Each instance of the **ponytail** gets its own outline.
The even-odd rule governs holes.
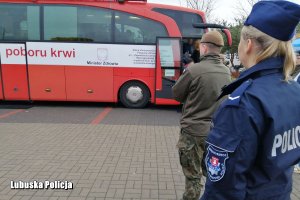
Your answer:
[[[258,45],[258,50],[259,50],[256,57],[256,63],[262,62],[261,61],[271,57],[284,57],[284,63],[283,70],[284,80],[287,81],[291,80],[291,74],[294,72],[296,64],[296,57],[294,53],[291,41],[281,41],[274,38],[266,34],[251,26],[244,26],[241,33],[244,40],[245,39],[254,39]]]

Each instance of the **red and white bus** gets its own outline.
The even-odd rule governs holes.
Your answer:
[[[201,24],[205,23],[204,13],[196,10],[173,6],[147,3],[146,0],[127,1],[119,0],[0,0],[0,57],[1,61],[0,92],[0,100],[58,101],[121,102],[127,107],[143,107],[149,102],[156,104],[179,104],[172,99],[171,87],[181,74],[182,38],[200,38],[205,29],[196,28],[195,24]]]

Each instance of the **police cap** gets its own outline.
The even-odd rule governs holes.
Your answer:
[[[224,45],[224,41],[222,35],[217,31],[211,31],[209,32],[208,32],[203,35],[201,40],[200,43],[210,43],[215,45],[219,47],[225,46]]]
[[[243,25],[249,26],[250,25],[265,33],[270,36],[282,41],[288,41],[292,39],[295,33],[295,29],[300,19],[300,5],[292,2],[280,0],[275,0],[271,1],[260,1],[254,5],[250,14]]]

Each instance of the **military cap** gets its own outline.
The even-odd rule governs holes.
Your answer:
[[[288,41],[292,39],[295,33],[295,29],[300,19],[300,5],[289,1],[279,0],[268,1],[264,0],[265,1],[260,1],[254,5],[251,12],[243,25],[249,26],[250,25],[256,28],[266,34],[272,37],[282,41]]]
[[[219,47],[225,46],[224,45],[224,41],[222,35],[217,31],[211,31],[209,32],[208,32],[203,35],[201,40],[200,43],[210,43],[215,45]]]

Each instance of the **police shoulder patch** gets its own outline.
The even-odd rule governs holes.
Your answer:
[[[212,146],[213,145],[209,145],[207,148],[207,155],[206,153],[205,163],[207,171],[207,175],[210,180],[210,181],[215,182],[219,181],[224,177],[226,170],[226,161],[229,157],[228,156],[228,152]]]
[[[252,79],[250,79],[248,80],[243,83],[229,95],[227,101],[226,100],[225,105],[229,105],[238,106],[240,103],[241,97],[242,95],[245,91],[252,83]]]

